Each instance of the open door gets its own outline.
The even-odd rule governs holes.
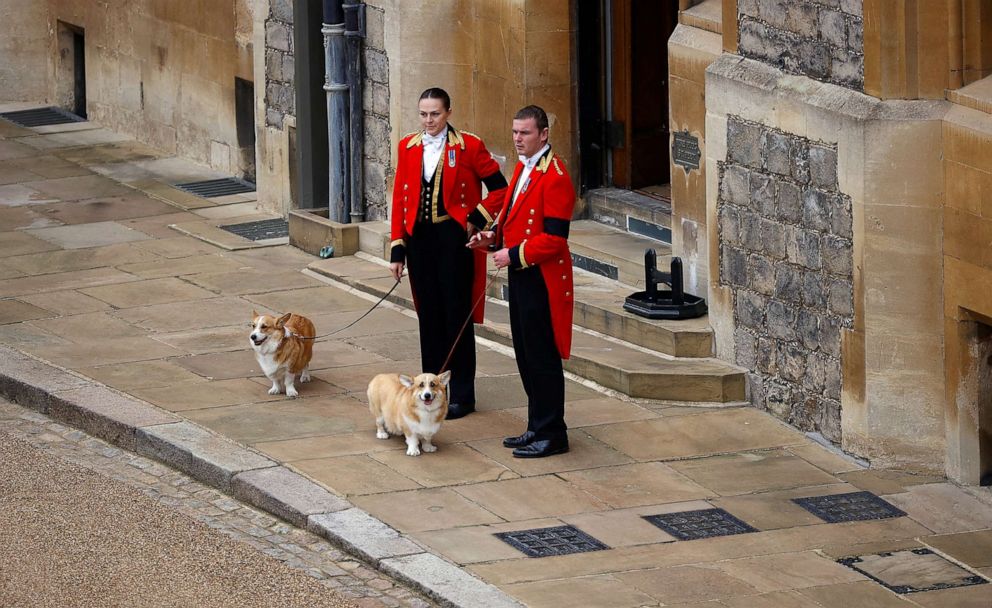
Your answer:
[[[610,46],[612,77],[612,113],[608,129],[613,132],[612,181],[616,187],[635,189],[669,184],[669,100],[667,43],[678,22],[678,0],[611,0],[612,33]]]

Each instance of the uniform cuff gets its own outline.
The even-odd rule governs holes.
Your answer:
[[[529,267],[529,265],[526,260],[524,249],[526,242],[524,242],[519,245],[508,249],[508,253],[510,260],[510,268],[515,269],[523,269]]]
[[[472,224],[480,230],[488,230],[489,226],[491,223],[491,218],[488,219],[478,207],[467,216],[467,221]]]
[[[401,242],[393,245],[390,252],[390,263],[405,263],[405,245]]]

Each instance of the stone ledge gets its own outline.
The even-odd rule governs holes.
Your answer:
[[[461,569],[432,554],[420,553],[412,555],[382,560],[381,567],[383,571],[409,584],[445,606],[476,606],[490,608],[522,608],[523,604],[516,601],[495,587],[468,574]]]
[[[0,394],[13,401],[47,415],[51,404],[55,401],[54,393],[89,386],[91,383],[66,371],[12,349],[0,346]]]
[[[317,514],[309,516],[307,522],[308,530],[323,537],[346,550],[378,566],[383,559],[409,555],[423,552],[423,548],[408,539],[395,530],[379,520],[356,508],[350,508],[338,512]]]
[[[336,496],[327,490],[306,478],[282,466],[276,466],[243,472],[235,475],[231,482],[231,493],[236,498],[279,517],[300,528],[306,528],[308,516],[317,514],[344,510],[353,507],[350,503]]]
[[[93,384],[89,386],[58,393],[49,408],[49,415],[58,420],[87,432],[130,451],[136,451],[136,430],[141,427],[180,422],[179,418],[148,404],[118,393],[102,385]]]
[[[224,492],[230,493],[232,478],[239,473],[255,469],[274,467],[276,463],[225,438],[215,435],[192,423],[183,421],[138,429],[136,436],[136,449],[139,454],[158,460]]]

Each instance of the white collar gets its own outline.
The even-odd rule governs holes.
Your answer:
[[[422,139],[424,146],[435,146],[444,141],[447,137],[448,131],[447,125],[443,130],[436,135],[431,135],[424,131]]]
[[[527,169],[533,169],[539,160],[550,148],[550,144],[546,143],[540,150],[531,157],[519,156],[519,161],[524,164]]]

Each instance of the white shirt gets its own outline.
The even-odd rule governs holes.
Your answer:
[[[422,138],[423,150],[423,178],[428,181],[432,180],[447,139],[448,128],[447,126],[435,136],[430,135],[425,131]]]
[[[515,201],[523,187],[529,177],[531,172],[538,162],[541,157],[550,149],[550,144],[546,144],[536,153],[530,157],[519,156],[519,161],[523,163],[524,167],[516,184],[512,201]]]

